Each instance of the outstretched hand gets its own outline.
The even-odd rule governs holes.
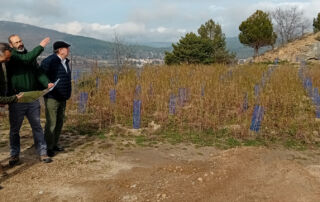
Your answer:
[[[23,97],[24,93],[18,93],[20,94],[16,94],[16,97],[19,99]]]
[[[44,38],[40,43],[40,47],[41,45],[43,48],[48,45],[50,41],[50,37],[48,37]]]
[[[50,88],[54,87],[54,83],[48,83],[48,87],[50,90]]]

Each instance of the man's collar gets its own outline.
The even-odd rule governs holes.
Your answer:
[[[62,62],[66,62],[66,59],[62,59],[58,54],[56,54],[58,57]]]

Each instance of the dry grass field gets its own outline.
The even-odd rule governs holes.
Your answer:
[[[146,67],[140,70],[124,69],[120,72],[97,69],[91,74],[84,75],[74,83],[73,95],[68,103],[66,122],[61,139],[61,145],[65,147],[65,152],[57,153],[52,164],[43,164],[38,161],[34,150],[31,130],[26,120],[21,131],[21,164],[12,168],[8,166],[9,148],[8,126],[7,112],[1,112],[0,161],[4,166],[7,175],[0,178],[0,201],[188,201],[313,201],[320,201],[320,160],[319,139],[320,123],[316,116],[317,106],[314,101],[314,93],[310,95],[304,85],[308,77],[312,83],[312,93],[319,85],[320,72],[317,66],[309,65],[305,66],[284,64],[277,65],[259,64],[250,64],[238,66],[176,66]],[[257,132],[250,130],[255,106],[261,106],[263,110],[260,128]],[[133,129],[133,100],[141,100],[140,129]],[[87,102],[79,107],[80,94]],[[110,90],[115,90],[115,97],[110,98]],[[115,73],[118,80],[115,85],[114,78]],[[42,125],[46,121],[42,113]]]

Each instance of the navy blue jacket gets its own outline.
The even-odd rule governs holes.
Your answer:
[[[58,84],[56,85],[52,91],[45,95],[46,98],[51,98],[55,99],[59,101],[65,101],[69,99],[71,95],[71,72],[69,66],[69,61],[70,60],[66,59],[67,73],[61,62],[61,60],[56,54],[52,54],[46,58],[42,61],[41,66],[45,72],[47,76],[51,82],[55,82],[56,80],[60,79]]]

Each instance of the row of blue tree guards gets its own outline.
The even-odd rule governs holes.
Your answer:
[[[169,114],[171,115],[175,115],[176,113],[176,106],[178,103],[178,106],[183,107],[187,103],[189,96],[189,89],[187,88],[180,88],[178,89],[178,93],[177,97],[174,93],[170,94],[169,103]],[[204,96],[204,86],[202,86],[201,93],[202,96]]]
[[[260,82],[254,86],[254,94],[256,99],[253,113],[252,118],[251,124],[250,126],[250,130],[255,132],[259,132],[264,113],[264,107],[259,104],[260,102],[260,95],[267,82],[269,81],[274,70],[277,66],[279,60],[277,59],[275,59],[274,63],[275,65],[270,66],[266,73],[265,71]],[[243,107],[243,111],[246,111],[248,108],[248,93],[245,93]]]
[[[305,76],[306,63],[305,61],[301,61],[299,70],[298,74],[303,84],[305,91],[306,89],[307,94],[312,100],[312,101],[316,108],[316,118],[320,118],[320,98],[318,88],[314,87],[313,86],[312,81],[310,77]]]
[[[220,77],[220,81],[225,81],[232,78],[233,73],[231,69],[229,70],[224,74],[223,73]]]
[[[109,96],[110,102],[114,104],[115,102],[116,104],[116,91],[115,86],[117,85],[118,81],[118,74],[114,74],[113,77],[114,84],[114,88],[109,91]]]
[[[135,129],[139,129],[141,126],[141,107],[142,103],[141,100],[141,96],[142,90],[141,86],[142,85],[138,84],[135,89],[133,105],[133,128]],[[139,82],[140,83],[141,79],[141,69],[137,69],[136,74],[136,76]]]
[[[78,98],[79,99],[78,106],[78,112],[80,113],[84,113],[86,111],[86,107],[88,99],[88,93],[86,92],[81,92]],[[75,84],[77,84],[79,79],[80,79],[81,75],[80,71],[78,70],[74,70],[76,71],[72,71],[72,80],[73,80]]]
[[[88,97],[88,93],[86,92],[81,92],[79,97],[78,108],[78,112],[83,113],[85,113],[87,105]]]
[[[176,114],[176,104],[178,103],[179,106],[183,107],[188,100],[189,92],[188,88],[179,88],[177,97],[174,93],[170,95],[169,104],[169,114],[172,115]],[[137,84],[135,91],[135,98],[133,102],[133,129],[139,129],[141,124],[141,106],[142,104],[140,99],[141,93],[141,86]],[[252,123],[250,129],[254,131],[259,131],[264,111],[262,106],[258,105],[255,105],[252,119]],[[262,89],[270,78],[270,76],[276,66],[269,67],[268,73],[264,73],[260,84],[255,85],[255,95],[258,103],[259,99],[259,95]],[[78,112],[83,113],[86,111],[86,107],[88,99],[88,92],[81,92],[79,98]],[[114,88],[109,91],[109,97],[111,103],[116,103],[116,89]],[[248,108],[248,93],[245,93],[243,108],[245,112]],[[226,75],[219,79],[223,80],[228,79],[232,77],[232,72],[233,71],[229,70]],[[114,86],[116,86],[118,82],[118,75],[114,73],[113,78],[114,82]],[[204,96],[205,92],[205,88],[203,84],[201,87],[201,96]],[[136,77],[140,80],[141,78],[141,71],[137,71]],[[96,78],[96,87],[99,88],[100,82],[99,78]],[[152,84],[150,84],[150,88],[147,92],[151,95],[153,90],[152,89]],[[277,64],[277,61],[274,62]]]
[[[81,74],[80,76],[80,71],[78,70],[74,71],[72,73],[72,79],[76,84],[77,82],[80,78]]]

